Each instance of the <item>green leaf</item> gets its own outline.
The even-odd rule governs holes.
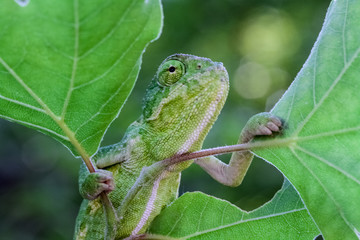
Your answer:
[[[74,155],[91,155],[95,153],[107,128],[117,115],[132,89],[140,68],[141,56],[147,44],[159,36],[162,25],[162,13],[160,0],[86,0],[72,0],[57,1],[35,0],[22,7],[14,1],[2,1],[0,12],[0,117],[13,121],[38,130],[55,138],[69,148]],[[22,3],[29,1],[16,1]]]
[[[360,91],[360,40],[360,1],[337,0],[332,2],[328,10],[324,25],[307,61],[289,89],[272,111],[276,115],[284,119],[286,126],[282,136],[274,140],[267,140],[268,145],[272,141],[274,146],[264,150],[255,150],[256,154],[273,163],[289,180],[296,188],[323,235],[327,239],[360,239],[360,213],[359,209],[360,197]]]
[[[287,180],[285,181],[282,188],[274,197],[271,201],[259,208],[251,212],[246,212],[233,205],[228,202],[199,192],[191,193],[185,193],[171,205],[162,211],[162,212],[154,221],[151,226],[150,233],[157,234],[168,237],[186,239],[234,239],[234,237],[238,237],[242,239],[313,239],[319,232],[300,199],[296,191]]]

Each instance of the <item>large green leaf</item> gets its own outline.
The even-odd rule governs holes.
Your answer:
[[[147,44],[159,35],[162,24],[162,15],[160,0],[73,0],[51,1],[44,0],[24,1],[8,1],[2,0],[0,10],[0,117],[34,128],[57,139],[70,149],[76,155],[91,155],[95,153],[108,126],[118,114],[121,108],[131,91],[140,68],[141,56]]]
[[[184,194],[158,216],[152,224],[150,231],[153,234],[157,234],[168,237],[186,239],[293,239],[313,239],[319,232],[295,190],[288,181],[285,181],[283,187],[274,197],[271,201],[259,208],[251,212],[246,212],[231,204],[229,202],[212,197],[199,192]]]
[[[299,192],[307,208],[326,239],[360,239],[360,213],[359,209],[360,199],[360,60],[360,1],[338,0],[330,4],[323,28],[316,42],[306,63],[289,89],[272,111],[276,115],[284,119],[286,126],[282,136],[277,139],[266,142],[275,146],[264,150],[257,150],[256,154],[271,162],[282,171]]]

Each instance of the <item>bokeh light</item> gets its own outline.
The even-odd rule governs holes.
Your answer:
[[[233,78],[233,86],[239,95],[240,95],[244,98],[248,99],[252,99],[264,97],[268,92],[270,88],[271,84],[271,79],[270,74],[266,67],[263,66],[254,62],[249,62],[240,65],[238,69],[237,69]]]
[[[254,14],[239,25],[238,33],[237,37],[238,41],[238,50],[241,55],[245,56],[252,61],[271,66],[276,66],[289,59],[298,49],[301,43],[301,39],[299,36],[298,31],[293,23],[291,18],[284,12],[280,10],[272,8],[267,8],[263,9],[257,9]]]

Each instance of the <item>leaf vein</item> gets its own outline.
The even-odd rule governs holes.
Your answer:
[[[103,130],[101,129],[97,131],[83,139],[80,143],[81,146],[84,142],[85,142],[99,134],[103,132]]]
[[[128,14],[133,7],[134,3],[136,3],[136,1],[129,1],[131,2],[130,6],[128,6],[126,7],[126,11],[122,14],[120,18],[114,27],[100,40],[92,47],[80,56],[78,57],[81,59],[85,57],[91,53],[97,48],[100,46],[109,39],[120,26],[121,25]]]
[[[79,58],[78,59],[79,41],[79,12],[78,14],[79,9],[78,4],[78,0],[74,0],[74,54],[72,70],[70,81],[69,89],[66,96],[64,103],[63,108],[61,115],[61,119],[64,120],[67,109],[69,104],[73,89],[75,77],[76,76],[77,66]]]
[[[90,118],[86,121],[84,122],[76,129],[75,134],[77,134],[77,133],[80,129],[91,121],[93,121],[94,118],[101,114],[101,111],[113,100],[115,96],[117,96],[123,87],[125,83],[126,83],[130,80],[130,76],[131,76],[134,70],[135,68],[136,70],[136,65],[134,65],[131,71],[124,82],[123,80],[121,84],[118,88],[115,92],[115,93],[110,96],[104,104],[102,104],[98,111]]]
[[[236,222],[221,226],[210,229],[203,231],[199,231],[190,235],[186,236],[186,239],[197,236],[223,229],[230,227],[235,226],[239,224],[256,221],[270,218],[275,217],[281,216],[287,214],[301,211],[306,210],[306,208],[302,208],[300,209],[295,209],[284,212],[259,217],[245,220],[236,221]]]
[[[0,62],[5,68],[14,78],[35,100],[40,104],[45,111],[54,121],[58,121],[59,119],[59,117],[53,113],[50,109],[42,100],[22,79],[0,56]]]
[[[13,99],[8,98],[0,94],[0,99],[2,99],[9,102],[19,105],[21,105],[22,106],[30,109],[33,110],[46,114],[45,110],[31,105],[29,104],[24,103]]]
[[[39,129],[47,132],[57,136],[58,137],[66,141],[70,141],[70,139],[66,136],[60,134],[54,131],[44,127],[34,124],[27,122],[26,122],[16,119],[3,115],[0,115],[0,117],[5,119],[9,121],[16,122],[23,125],[27,125],[27,126]]]
[[[352,64],[359,55],[360,53],[360,46],[355,52],[350,60],[344,67],[331,85],[319,102],[306,117],[297,129],[297,130],[294,131],[293,136],[297,136],[306,124],[317,111],[323,103],[328,97],[332,91]]]
[[[305,163],[295,151],[294,148],[290,148],[291,151],[295,157],[307,170],[314,178],[319,184],[326,194],[333,202],[337,209],[341,217],[344,221],[347,226],[351,229],[353,229],[352,225],[349,222],[344,215],[344,214],[341,208],[337,202],[331,194],[326,187],[316,175]]]
[[[203,215],[204,212],[207,207],[208,203],[209,205],[210,199],[210,197],[205,204],[204,203],[203,208],[201,212],[200,213],[200,214],[197,227],[197,233],[200,229],[200,226]]]
[[[300,141],[306,141],[316,139],[318,138],[330,136],[342,134],[359,131],[360,130],[360,126],[355,126],[357,127],[348,128],[337,130],[326,132],[321,133],[313,135],[297,137],[298,138],[288,138],[290,139],[294,139]]]
[[[346,47],[347,49],[346,44],[346,39],[345,35],[346,29],[347,20],[348,8],[348,0],[346,0],[346,4],[344,16],[344,21],[342,29],[342,43],[343,53],[344,63],[344,67],[347,63],[347,56]]]
[[[315,55],[313,75],[313,100],[314,108],[317,104],[316,99],[316,81],[317,67],[317,63],[318,51],[318,47],[316,47],[315,50],[314,55]]]
[[[286,121],[287,122],[289,122],[290,116],[292,112],[294,103],[294,101],[296,94],[296,90],[298,86],[298,82],[296,82],[298,81],[294,82],[294,94],[292,96],[291,103],[287,114]]]
[[[166,235],[168,236],[176,229],[177,225],[180,221],[184,215],[184,214],[186,210],[190,205],[190,204],[186,205],[182,210],[180,216],[178,216],[176,221],[173,225],[173,226],[170,230]]]
[[[77,90],[78,89],[94,83],[106,76],[109,73],[117,66],[132,48],[139,40],[140,39],[139,34],[137,37],[124,52],[122,52],[118,59],[103,73],[99,76],[98,76],[93,79],[89,81],[79,85],[73,88],[73,90]]]
[[[316,154],[309,151],[297,145],[296,144],[296,148],[301,151],[305,153],[310,156],[315,158],[332,168],[336,170],[344,175],[348,178],[355,182],[356,183],[360,185],[360,181],[353,176],[346,172],[342,169],[335,165],[329,162],[325,159],[320,156],[316,155]]]
[[[75,136],[73,131],[69,129],[69,128],[64,121],[62,121],[61,117],[58,116],[51,111],[51,110],[42,100],[22,79],[0,56],[0,64],[2,64],[5,68],[13,77],[30,95],[30,96],[34,98],[45,111],[48,116],[62,129],[64,133],[75,148],[84,160],[85,161],[89,160],[88,159],[88,155],[87,153],[78,141]],[[56,133],[54,132],[55,135],[62,136],[61,134]],[[15,120],[14,121],[22,122],[23,121]]]

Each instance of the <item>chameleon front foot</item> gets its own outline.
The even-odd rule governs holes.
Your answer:
[[[84,199],[93,200],[95,199],[103,192],[109,193],[115,189],[115,185],[112,172],[100,169],[93,173],[90,173],[86,178],[80,188],[80,193]]]
[[[241,143],[245,143],[250,141],[251,140],[256,136],[267,135],[271,135],[275,132],[279,132],[281,130],[282,126],[282,121],[277,117],[270,113],[266,112],[262,113],[260,113],[255,115],[249,119],[249,120],[245,126],[241,134]]]

